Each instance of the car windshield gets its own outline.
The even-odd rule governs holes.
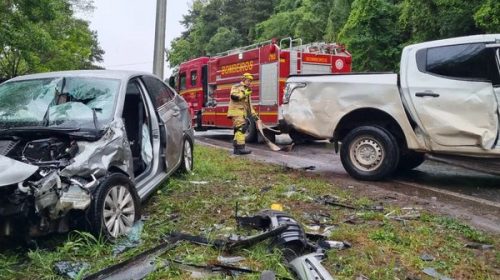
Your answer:
[[[116,79],[81,77],[59,77],[7,82],[0,85],[0,129],[30,126],[66,127],[89,128],[101,128],[112,119],[115,100],[119,90],[120,81]]]

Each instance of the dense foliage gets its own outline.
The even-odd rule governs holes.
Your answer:
[[[75,17],[74,13],[78,10],[85,10],[92,9],[92,0],[0,0],[0,80],[7,79],[21,74],[60,70],[96,68],[95,63],[102,61],[103,50],[99,46],[96,33],[90,30],[88,22]]]
[[[347,45],[353,56],[354,70],[360,71],[375,70],[373,71],[397,70],[401,49],[407,44],[429,40],[475,34],[500,32],[500,2],[496,0],[193,0],[190,10],[182,22],[186,30],[181,36],[172,42],[168,59],[171,66],[175,66],[186,60],[203,55],[213,55],[232,48],[268,40],[272,38],[293,37],[301,37],[305,42],[322,41],[336,41]]]

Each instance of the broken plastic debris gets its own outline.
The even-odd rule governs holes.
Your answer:
[[[433,261],[435,260],[434,256],[431,255],[426,253],[423,253],[420,257],[421,260],[426,261]]]
[[[274,271],[266,270],[262,272],[260,276],[260,280],[274,280],[276,279],[276,275]]]
[[[89,269],[90,267],[89,263],[83,262],[82,262],[59,261],[54,264],[54,267],[57,274],[68,277],[72,279],[82,278],[81,277],[84,271]]]
[[[223,264],[233,264],[238,263],[245,260],[246,258],[239,256],[223,257],[225,256],[218,256],[217,261]]]
[[[190,181],[191,184],[198,185],[205,185],[209,183],[208,181]]]
[[[464,246],[467,248],[477,249],[484,250],[493,249],[494,247],[494,246],[490,244],[473,243],[469,243]]]
[[[353,247],[352,246],[349,242],[345,241],[336,241],[325,240],[323,241],[318,242],[318,243],[319,246],[326,249],[334,249],[341,250],[349,248]]]
[[[440,274],[433,268],[424,268],[423,271],[426,275],[433,277],[436,279],[443,280],[453,280],[453,279]]]
[[[271,205],[271,209],[277,211],[283,211],[283,205],[278,203],[274,203]]]
[[[113,248],[113,255],[116,256],[131,248],[134,248],[140,245],[141,241],[140,237],[144,226],[144,224],[142,220],[138,220],[130,230],[125,237],[117,241]]]

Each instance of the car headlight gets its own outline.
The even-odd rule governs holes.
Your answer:
[[[283,100],[283,104],[285,104],[289,103],[289,100],[293,91],[298,88],[302,88],[306,87],[307,84],[302,82],[289,82],[291,83],[287,83],[285,88]]]

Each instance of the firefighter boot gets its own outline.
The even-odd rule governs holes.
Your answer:
[[[234,142],[234,147],[233,154],[238,155],[246,155],[251,153],[251,151],[245,149],[245,145],[239,145],[235,143]]]

